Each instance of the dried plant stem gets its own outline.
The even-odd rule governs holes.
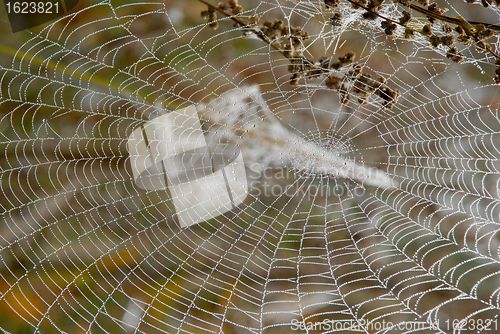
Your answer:
[[[204,4],[208,7],[229,18],[234,22],[241,27],[245,27],[249,31],[253,33],[260,39],[264,42],[271,46],[272,48],[281,53],[284,57],[288,58],[284,50],[276,45],[273,41],[268,38],[262,31],[255,29],[249,26],[247,22],[244,22],[241,18],[231,14],[222,9],[218,7],[213,5],[207,1],[203,0],[196,0]],[[301,61],[305,64],[319,69],[320,67],[315,65],[313,61],[302,56],[300,57]]]
[[[398,4],[399,3],[409,8],[434,19],[453,24],[460,26],[466,30],[468,24],[469,25],[476,26],[481,25],[488,29],[500,32],[500,27],[499,25],[481,22],[475,21],[467,21],[462,18],[455,18],[443,15],[429,10],[412,3],[408,4],[401,0],[398,0]],[[484,45],[484,49],[490,54],[497,59],[500,59],[500,55],[498,55],[489,45]],[[479,38],[478,40],[477,37],[474,37],[475,42],[479,42]]]
[[[462,26],[463,25],[462,20],[437,13],[411,3],[408,4],[401,0],[398,0],[397,2],[420,13],[438,20],[449,23]],[[493,24],[475,21],[466,21],[470,24],[475,26],[480,25],[484,25],[484,27],[493,30],[500,32],[500,25]]]
[[[290,79],[290,85],[297,85],[300,79],[304,78],[325,78],[324,84],[328,88],[340,92],[341,96],[341,103],[346,104],[352,95],[346,93],[348,86],[352,80],[358,80],[360,85],[370,90],[370,94],[366,94],[357,98],[364,101],[367,96],[378,95],[383,101],[383,106],[391,108],[399,96],[399,92],[385,85],[383,80],[374,79],[370,74],[363,74],[361,66],[352,66],[351,70],[341,76],[337,76],[333,70],[339,70],[340,68],[353,63],[354,53],[350,52],[341,57],[335,63],[331,59],[327,61],[323,58],[317,61],[306,58],[302,53],[302,47],[303,41],[308,38],[308,34],[299,27],[287,27],[291,31],[289,36],[285,33],[290,42],[283,45],[279,39],[273,39],[273,30],[280,30],[284,27],[276,28],[272,25],[278,24],[278,27],[284,23],[280,20],[276,20],[270,24],[270,21],[266,21],[262,27],[254,28],[257,24],[254,19],[256,17],[250,17],[247,21],[233,12],[229,13],[224,8],[226,7],[215,6],[206,0],[197,0],[207,6],[209,10],[208,12],[219,13],[231,19],[237,25],[244,29],[253,33],[260,39],[282,54],[286,58],[290,61],[289,71],[292,75]],[[211,20],[215,20],[216,16],[214,15]]]
[[[346,0],[350,3],[371,13],[378,17],[396,24],[401,26],[405,26],[399,22],[400,21],[394,20],[384,16],[377,12],[372,10],[366,6],[356,1],[350,0]]]
[[[411,3],[407,3],[401,0],[397,0],[398,3],[418,12],[434,19],[449,23],[454,24],[463,28],[466,29],[468,25],[476,26],[481,25],[488,29],[500,32],[500,26],[498,25],[486,23],[475,21],[467,21],[461,18],[455,18],[443,15],[429,10],[419,6]],[[377,12],[372,10],[366,6],[353,0],[347,0],[348,2],[369,12],[380,18],[393,23],[397,25],[405,27],[405,25],[396,20],[387,17]],[[488,45],[484,45],[484,49],[491,55],[497,59],[500,59],[500,55],[496,54],[494,50]],[[474,40],[477,42],[481,41],[478,38],[473,36]]]

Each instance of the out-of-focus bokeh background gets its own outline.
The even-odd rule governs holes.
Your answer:
[[[441,332],[450,332],[454,320],[468,320],[466,333],[476,332],[487,320],[495,321],[481,332],[500,333],[500,218],[498,165],[500,89],[492,81],[494,69],[484,56],[465,49],[466,62],[456,65],[417,37],[413,42],[387,36],[353,12],[338,28],[329,24],[332,14],[320,0],[241,1],[245,16],[259,15],[262,21],[280,19],[291,25],[303,27],[311,35],[305,53],[308,58],[336,57],[352,50],[366,72],[386,77],[388,86],[399,90],[401,97],[392,109],[383,108],[375,96],[366,106],[353,101],[342,107],[338,95],[319,80],[309,79],[295,87],[289,84],[288,60],[253,35],[244,34],[229,18],[220,18],[219,30],[212,30],[200,14],[207,7],[196,0],[80,2],[62,19],[12,34],[4,7],[0,9],[0,326],[7,333],[159,333],[276,333],[307,332],[293,327],[294,322],[351,321],[354,325],[345,332],[381,332],[375,327],[362,327],[363,321],[439,324]],[[270,169],[238,209],[187,229],[179,228],[169,191],[143,191],[134,184],[126,145],[129,134],[147,120],[168,110],[210,101],[231,89],[256,84],[274,115],[296,134],[364,165],[384,171],[399,184],[395,189],[378,189],[353,180],[293,173],[283,176],[281,169]],[[499,10],[469,4],[443,1],[451,17],[459,12],[468,19],[498,23]],[[263,191],[268,185],[280,190],[276,193]],[[325,327],[315,327],[308,332],[326,332]],[[390,4],[386,13],[396,13]]]

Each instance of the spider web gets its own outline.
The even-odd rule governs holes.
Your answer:
[[[362,12],[341,6],[343,20],[339,26],[330,25],[331,13],[321,1],[273,0],[245,4],[245,15],[284,19],[288,26],[300,25],[312,35],[303,53],[311,59],[354,51],[365,72],[383,76],[388,86],[398,90],[401,95],[391,110],[375,97],[364,104],[355,100],[341,106],[339,94],[327,88],[320,79],[306,79],[296,87],[289,85],[288,60],[251,34],[244,33],[228,18],[219,18],[220,29],[214,31],[198,15],[205,7],[195,1],[107,1],[81,4],[78,10],[32,33],[0,69],[1,148],[0,303],[10,319],[1,323],[4,332],[15,332],[20,324],[38,333],[220,333],[359,332],[364,333],[451,332],[457,320],[464,320],[476,332],[495,330],[500,312],[499,153],[499,87],[491,83],[491,60],[467,47],[463,64],[452,64],[446,57],[446,49],[431,50],[423,37],[404,42],[399,29],[393,38],[385,36],[378,21],[361,21]],[[187,228],[180,228],[174,204],[177,195],[167,189],[145,190],[136,185],[126,141],[133,131],[158,116],[193,105],[208,110],[208,121],[203,123],[209,144],[236,140],[248,167],[249,195],[236,209]],[[348,163],[376,173],[386,181],[376,184],[365,178],[343,173]],[[323,153],[329,159],[321,172],[307,164]],[[389,3],[380,13],[396,18],[401,8]],[[283,147],[259,142],[264,137],[281,138],[286,143]],[[236,92],[235,100],[223,107],[230,92]],[[498,8],[490,8],[493,21],[500,16]],[[242,133],[232,131],[237,124]]]

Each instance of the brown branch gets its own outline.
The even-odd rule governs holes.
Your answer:
[[[458,18],[454,18],[439,14],[419,6],[414,4],[407,4],[401,0],[398,0],[398,4],[399,3],[405,6],[421,13],[427,16],[444,22],[451,23],[457,25],[463,26],[463,20]],[[388,18],[382,15],[377,12],[372,10],[366,6],[352,0],[346,0],[350,3],[364,9],[369,12],[385,20],[392,22],[401,26],[405,26],[398,21]],[[468,21],[466,22],[472,25],[482,25],[486,28],[500,32],[500,26],[494,24],[486,23],[475,21]]]
[[[407,4],[401,0],[398,0],[398,4],[399,3],[414,10],[433,18],[441,21],[454,24],[460,26],[465,29],[469,29],[467,25],[481,25],[485,26],[485,28],[493,30],[500,31],[500,26],[492,24],[485,23],[473,21],[467,21],[462,18],[454,18],[439,14],[421,7],[417,5],[413,4]],[[369,12],[375,15],[380,18],[398,25],[405,27],[405,25],[400,23],[400,22],[389,18],[382,15],[376,11],[371,10],[370,8],[353,0],[347,0],[348,2]],[[489,45],[484,44],[484,49],[494,57],[500,60],[500,55],[496,54]],[[476,36],[472,36],[476,42],[481,42]]]
[[[204,4],[208,7],[229,18],[235,23],[241,27],[244,28],[253,33],[260,39],[269,45],[274,49],[282,54],[286,58],[288,58],[286,54],[285,50],[279,47],[271,40],[261,31],[251,27],[248,23],[243,21],[241,18],[231,14],[222,9],[217,6],[212,5],[212,4],[205,0],[197,0]],[[303,63],[313,67],[315,67],[314,62],[302,56],[300,58]]]
[[[469,27],[470,25],[475,26],[482,25],[486,28],[492,30],[500,32],[500,26],[498,25],[481,22],[475,21],[468,21],[460,17],[456,18],[451,17],[440,14],[429,10],[419,6],[415,4],[408,4],[401,0],[398,0],[398,4],[399,3],[429,17],[445,22],[449,23],[454,24],[463,28],[467,31],[470,30]],[[494,57],[497,59],[500,59],[500,55],[496,54],[491,48],[491,47],[485,44],[484,49]],[[471,35],[477,43],[481,41],[477,36]]]
[[[297,71],[289,70],[292,72],[291,83],[295,82],[303,75],[309,78],[321,77],[323,74],[330,78],[330,69],[335,66],[324,67],[323,61],[316,62],[307,58],[302,55],[291,58],[289,54],[289,50],[284,50],[276,45],[273,40],[268,37],[264,32],[259,29],[252,27],[253,23],[244,21],[241,16],[233,13],[229,13],[219,6],[215,6],[206,0],[197,0],[209,8],[210,11],[219,13],[233,21],[236,25],[253,33],[260,39],[282,54],[285,58],[289,59],[292,65],[298,64],[294,59],[299,59],[302,63],[301,69]],[[383,85],[384,84],[380,81],[373,87],[371,93],[363,95],[363,99],[374,94],[380,97],[384,102],[384,106],[393,105],[399,94],[398,91]],[[333,90],[338,90],[341,94],[345,86],[336,87],[336,83],[342,79],[334,76],[335,81],[330,84],[326,83],[327,87]],[[345,55],[344,61],[339,57],[339,62],[335,64],[341,67],[352,62],[353,53],[349,56]],[[360,75],[371,80],[374,80],[369,74],[365,76],[360,71],[356,76]],[[348,73],[344,75],[344,79],[352,75]],[[396,23],[400,23],[392,20],[386,19]],[[213,16],[210,20],[217,19]],[[344,96],[340,99],[343,100],[346,96]],[[347,100],[351,96],[347,95]],[[367,87],[366,83],[362,84]],[[375,14],[380,16],[380,14]]]
[[[462,20],[437,13],[434,12],[419,6],[415,4],[409,4],[402,0],[398,0],[397,2],[402,5],[412,9],[425,15],[441,21],[458,25],[462,26]],[[466,21],[470,24],[475,26],[480,25],[484,25],[486,28],[500,32],[500,25],[493,24],[476,21]]]
[[[346,0],[350,3],[358,7],[362,8],[368,12],[372,13],[373,14],[378,17],[396,24],[401,26],[405,26],[404,25],[400,23],[400,22],[386,17],[377,12],[372,10],[368,7],[355,1],[351,0]]]

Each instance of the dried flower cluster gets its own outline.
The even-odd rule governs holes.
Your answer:
[[[493,5],[499,7],[500,5],[500,0],[466,0],[467,3],[481,3],[484,7],[488,7],[491,5]]]
[[[349,52],[335,60],[335,55],[317,60],[305,58],[304,51],[309,34],[300,27],[290,27],[281,19],[266,20],[256,16],[243,16],[243,7],[235,0],[231,0],[213,5],[206,0],[198,0],[208,6],[201,14],[204,19],[208,20],[209,26],[214,29],[218,28],[217,14],[230,18],[236,26],[242,28],[246,34],[254,34],[289,60],[290,84],[297,85],[308,79],[321,79],[326,87],[339,92],[341,102],[345,104],[354,96],[359,103],[367,103],[370,97],[377,96],[382,100],[382,105],[391,108],[399,97],[398,91],[390,88],[382,77],[375,77],[363,71],[363,67],[356,63],[354,54]],[[381,27],[386,35],[392,35],[401,29],[404,37],[410,39],[417,33],[428,39],[431,46],[435,48],[445,48],[447,58],[454,62],[461,62],[464,58],[459,49],[458,44],[475,46],[476,50],[494,58],[496,67],[495,82],[500,84],[500,58],[491,46],[489,40],[500,32],[500,26],[468,21],[461,17],[453,18],[443,15],[446,10],[427,0],[324,0],[326,8],[333,12],[330,21],[333,26],[342,25],[342,15],[338,9],[342,3],[349,3],[353,9],[363,11],[362,17],[367,20],[381,20]],[[383,15],[380,10],[385,2],[390,1],[404,7],[399,17],[390,18]],[[481,3],[486,7],[492,5],[499,6],[500,0],[482,0]],[[425,22],[414,17],[413,13],[424,16]],[[473,3],[478,1],[466,0],[467,3]],[[443,24],[436,25],[436,20]]]
[[[495,80],[496,83],[499,84],[500,84],[500,60],[497,60],[496,63]]]
[[[354,64],[343,77],[332,73],[328,75],[324,83],[328,88],[340,91],[341,97],[341,103],[346,104],[351,98],[355,96],[360,104],[366,104],[371,96],[376,95],[383,101],[382,106],[390,108],[395,104],[399,96],[398,90],[394,90],[385,84],[385,78],[381,77],[376,78],[372,75],[367,73],[363,73],[362,68],[359,64]],[[339,61],[335,62],[323,61],[321,65],[334,70],[341,68],[353,63],[354,56],[353,52],[349,52],[340,58],[339,56]]]
[[[204,0],[199,0],[208,6],[208,9],[202,12],[202,17],[208,20],[210,27],[217,29],[216,18],[216,13],[231,18],[236,25],[244,29],[246,33],[252,33],[268,44],[288,59],[290,63],[288,69],[291,74],[290,85],[297,85],[304,79],[321,79],[326,87],[339,92],[341,103],[345,104],[354,97],[361,103],[367,103],[370,97],[377,96],[381,99],[383,106],[390,108],[395,104],[400,93],[386,85],[384,78],[375,78],[371,75],[363,72],[363,68],[358,64],[354,62],[355,58],[354,53],[350,52],[338,57],[335,61],[336,56],[322,58],[316,61],[304,57],[305,42],[309,39],[309,34],[300,27],[290,27],[282,19],[266,20],[256,16],[246,17],[242,15],[243,9],[236,0],[232,0],[227,3],[221,2],[215,6]],[[336,0],[328,1],[327,6],[334,7],[340,2]],[[332,24],[337,20],[341,20],[340,14],[333,15]]]
[[[217,20],[217,8],[208,5],[208,9],[201,12],[202,18],[207,19],[210,27],[217,30],[219,26]],[[229,9],[233,15],[238,15],[242,13],[243,9],[241,5],[239,4],[237,0],[229,0],[228,3],[221,2],[218,4],[218,8],[223,11]]]
[[[432,3],[428,0],[343,0],[351,4],[353,10],[363,10],[362,18],[369,20],[381,19],[381,27],[387,35],[393,35],[399,26],[403,31],[405,38],[410,39],[417,33],[427,38],[431,46],[436,48],[441,47],[447,48],[447,57],[454,62],[461,62],[465,57],[460,53],[457,42],[466,46],[474,45],[477,51],[495,59],[497,67],[495,74],[495,82],[500,83],[499,68],[498,64],[500,57],[490,45],[489,39],[500,32],[500,26],[478,22],[469,22],[462,17],[452,18],[443,15],[445,9],[439,7],[436,3]],[[380,13],[383,3],[390,1],[404,7],[401,17],[393,18],[386,17]],[[333,10],[332,24],[341,25],[341,13],[336,10],[343,1],[339,0],[324,0],[326,7]],[[413,20],[412,11],[425,16],[427,22],[422,24],[420,28],[409,27],[410,21],[418,24],[419,20]],[[500,0],[481,0],[482,5],[486,7],[491,5],[500,6]],[[434,26],[436,21],[443,23],[439,29]],[[475,3],[479,1],[466,0],[467,3]]]

